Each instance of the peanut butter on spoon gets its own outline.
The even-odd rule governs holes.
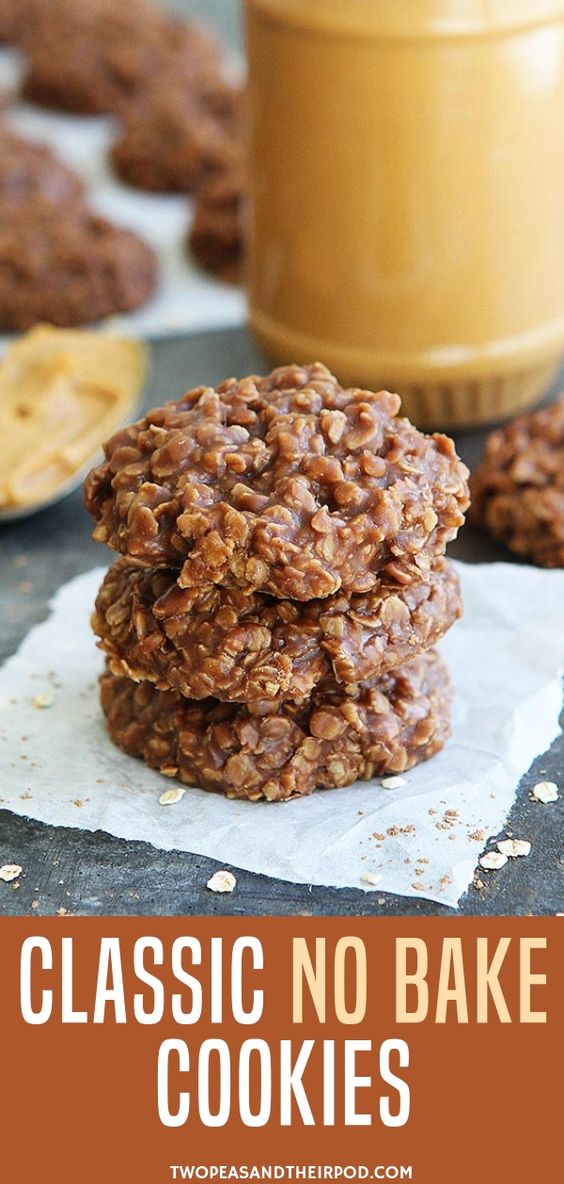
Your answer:
[[[142,388],[147,368],[147,352],[140,343],[88,330],[68,330],[39,325],[10,346],[0,364],[0,411],[2,427],[2,445],[0,451],[0,512],[15,516],[52,501],[75,484],[103,442],[129,415]]]

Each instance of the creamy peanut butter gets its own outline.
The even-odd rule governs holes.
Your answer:
[[[0,451],[0,511],[33,508],[51,500],[84,468],[104,441],[130,413],[142,386],[147,368],[146,350],[139,342],[115,338],[93,331],[65,330],[39,325],[10,347],[0,363],[0,409],[2,429],[2,445]]]
[[[251,330],[276,364],[320,357],[345,384],[399,392],[405,413],[420,426],[468,426],[511,414],[542,394],[564,350],[564,0],[299,0],[246,0],[249,71],[248,96],[250,164],[248,285]]]

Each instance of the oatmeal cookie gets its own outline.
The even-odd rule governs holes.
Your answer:
[[[431,569],[428,581],[407,585],[387,585],[353,597],[341,592],[322,600],[292,602],[213,584],[201,589],[179,589],[174,571],[136,568],[121,559],[109,569],[97,597],[92,624],[109,659],[112,672],[139,681],[150,681],[161,689],[172,689],[189,698],[199,699],[211,696],[222,701],[250,702],[266,698],[304,699],[325,678],[346,685],[378,677],[436,644],[461,614],[460,582],[453,564],[438,558]]]
[[[60,161],[48,147],[25,139],[13,133],[4,126],[0,126],[0,209],[19,207],[24,203],[37,199],[54,204],[60,207],[71,201],[81,199],[84,190],[80,178]]]
[[[349,689],[349,695],[331,681],[319,687],[311,698],[301,703],[261,701],[251,705],[221,703],[213,699],[197,701],[185,699],[173,691],[160,691],[148,682],[137,683],[107,671],[101,678],[101,700],[112,741],[131,756],[141,757],[149,765],[190,785],[224,793],[230,798],[281,800],[309,794],[315,789],[348,785],[357,780],[403,772],[441,750],[448,736],[450,692],[448,673],[436,653],[432,651],[375,681]]]
[[[0,43],[19,46],[25,39],[29,30],[30,24],[42,10],[46,9],[51,2],[55,4],[56,0],[0,0]],[[76,4],[84,0],[74,0]]]
[[[564,395],[555,404],[520,416],[505,427],[490,434],[486,443],[484,458],[472,478],[472,523],[483,528],[517,554],[541,566],[564,567]]]
[[[0,43],[14,44],[20,39],[22,17],[25,11],[27,0],[0,0]]]
[[[168,82],[159,77],[156,83],[146,88],[139,100],[129,106],[122,121],[122,130],[111,151],[112,162],[118,175],[130,185],[153,191],[192,192],[208,175],[225,168],[234,151],[238,133],[240,100],[238,91],[222,83],[202,89],[174,80]]]
[[[42,201],[28,202],[18,210],[0,207],[0,329],[5,330],[24,330],[41,321],[64,327],[86,324],[114,313],[135,308],[144,303],[152,293],[156,280],[156,261],[152,250],[133,232],[113,225],[105,219],[90,213],[80,202],[60,210],[50,203]]]
[[[423,579],[460,527],[468,501],[465,466],[457,458],[452,441],[443,435],[424,436],[408,420],[396,417],[400,404],[398,395],[343,388],[322,364],[285,366],[264,378],[228,379],[217,388],[200,386],[115,434],[105,447],[106,458],[86,479],[86,503],[97,523],[93,536],[142,565],[179,568],[180,587],[238,583],[241,587],[295,600],[327,597],[341,588],[353,594],[372,590],[382,577],[404,584]]]
[[[195,200],[194,214],[188,237],[189,248],[195,260],[204,270],[217,275],[223,280],[230,283],[240,283],[245,243],[244,239],[243,208],[245,190],[242,171],[239,166],[233,165],[206,179],[198,189]]]
[[[24,95],[31,101],[48,107],[86,114],[119,113],[142,90],[148,78],[177,71],[182,77],[199,78],[218,68],[220,57],[218,49],[209,35],[196,26],[164,14],[145,0],[79,0],[52,0],[40,7],[31,21],[24,39],[27,67],[23,88]]]

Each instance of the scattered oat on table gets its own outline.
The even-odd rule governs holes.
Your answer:
[[[383,788],[392,790],[404,787],[408,784],[407,780],[400,776],[391,776],[383,779],[380,784]]]
[[[17,879],[21,875],[23,870],[21,866],[16,864],[7,864],[0,867],[0,880],[6,883],[10,883]]]
[[[507,857],[512,858],[528,856],[531,850],[531,844],[529,841],[517,839],[507,839],[497,843],[498,851]]]
[[[508,858],[506,854],[498,851],[490,851],[481,857],[479,861],[481,867],[486,870],[499,870],[508,862]]]
[[[557,801],[559,797],[559,792],[558,787],[554,782],[546,781],[541,781],[534,786],[531,792],[532,799],[543,804],[548,804]]]
[[[362,874],[361,879],[362,882],[375,887],[380,883],[382,878],[381,874],[369,871],[367,871]]]
[[[178,786],[163,792],[159,798],[159,804],[162,806],[170,805],[178,803],[183,797],[186,791],[183,787]]]
[[[213,874],[207,884],[207,888],[213,892],[224,893],[233,891],[236,884],[236,878],[232,872],[222,869]]]
[[[45,709],[51,707],[54,702],[54,696],[48,693],[42,693],[44,694],[39,694],[32,699],[32,707],[39,709]]]

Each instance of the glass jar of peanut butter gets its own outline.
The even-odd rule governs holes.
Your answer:
[[[512,413],[542,395],[564,349],[564,0],[247,0],[251,177],[249,285],[251,327],[266,353],[276,362],[323,360],[345,383],[399,391],[405,412],[423,426],[455,427],[491,421]]]

